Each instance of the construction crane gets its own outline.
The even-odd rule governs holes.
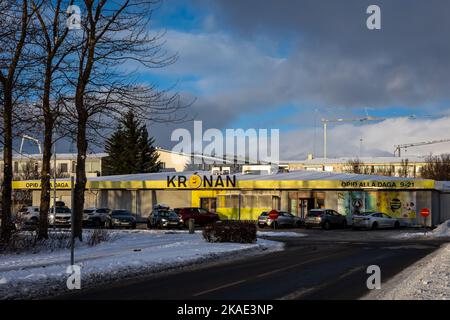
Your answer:
[[[332,119],[322,119],[324,137],[323,135],[323,155],[324,159],[327,159],[327,128],[329,123],[338,123],[357,122],[361,122],[380,121],[386,120],[386,118],[381,118],[369,116],[365,116],[367,117],[362,118],[344,119],[346,118]]]
[[[401,150],[413,147],[429,145],[443,143],[450,142],[450,139],[443,139],[441,140],[435,140],[426,142],[422,142],[405,144],[395,145],[394,148],[394,157],[398,153],[399,158],[401,155]]]
[[[24,142],[25,140],[29,140],[35,142],[37,145],[39,150],[39,154],[42,154],[41,145],[40,141],[37,139],[33,137],[26,135],[22,135],[22,138],[19,152],[22,156],[23,152],[23,148]]]
[[[365,108],[366,116],[362,118],[352,118],[348,119],[344,118],[334,119],[323,119],[321,120],[323,124],[324,138],[323,146],[324,146],[323,156],[326,160],[327,156],[327,128],[329,123],[340,123],[357,122],[364,123],[362,122],[383,121],[389,119],[401,118],[405,118],[405,117],[411,120],[415,120],[415,119],[419,118],[419,117],[415,115],[411,115],[403,117],[377,117],[369,116],[368,113],[367,108]],[[432,117],[428,115],[424,115],[426,116],[420,116],[420,118],[429,117]]]

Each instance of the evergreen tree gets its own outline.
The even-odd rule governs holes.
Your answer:
[[[114,175],[139,173],[158,172],[160,164],[158,160],[158,155],[154,146],[154,139],[149,136],[146,126],[139,121],[130,110],[121,121],[117,129],[106,142],[105,151],[109,155],[104,159],[103,168],[103,175]]]

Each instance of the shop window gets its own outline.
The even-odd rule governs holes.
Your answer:
[[[278,196],[272,196],[272,209],[279,210],[280,210],[280,197]]]
[[[60,166],[60,173],[67,173],[68,171],[68,164],[66,163],[61,163]]]

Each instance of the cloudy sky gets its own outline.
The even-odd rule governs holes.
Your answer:
[[[165,0],[154,14],[153,31],[165,30],[166,50],[179,55],[177,63],[167,68],[142,73],[144,81],[156,81],[163,87],[177,83],[177,90],[188,99],[193,97],[197,100],[188,112],[198,120],[202,120],[204,128],[278,128],[281,132],[280,159],[304,159],[309,152],[321,157],[323,145],[321,118],[361,118],[367,115],[386,118],[388,120],[370,123],[353,123],[329,125],[329,156],[376,156],[391,155],[395,144],[450,138],[450,18],[450,1],[446,0],[369,0],[189,0]],[[149,125],[149,129],[162,147],[170,148],[176,143],[170,142],[170,133],[180,125]],[[366,26],[366,9],[371,3],[381,6],[382,30],[368,30]],[[450,143],[410,149],[407,154],[421,154],[450,152]],[[180,126],[192,128],[192,122]]]

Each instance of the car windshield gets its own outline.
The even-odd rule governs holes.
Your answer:
[[[262,212],[260,216],[268,216],[269,212]]]
[[[178,215],[173,211],[159,211],[160,216],[163,217],[178,217]]]
[[[131,215],[131,213],[129,211],[125,210],[113,210],[112,212],[112,216],[123,215]]]
[[[56,213],[71,213],[71,210],[67,207],[56,207]]]
[[[94,210],[92,209],[85,209],[84,212],[85,213],[89,214],[94,212]]]
[[[373,214],[375,212],[362,212],[356,215],[364,216],[368,216]]]
[[[323,211],[317,210],[311,210],[308,215],[309,216],[313,217],[317,217],[323,215],[324,213]]]

